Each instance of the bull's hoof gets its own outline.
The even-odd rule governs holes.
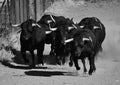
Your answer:
[[[94,66],[93,72],[97,71],[96,70],[96,68]]]
[[[73,65],[73,63],[71,62],[69,62],[69,66],[72,67]]]
[[[80,67],[76,67],[76,70],[80,70]]]
[[[44,66],[44,62],[41,60],[40,62],[39,60],[37,64],[40,64]]]
[[[43,66],[44,66],[44,63],[42,62],[40,63],[37,64]]]
[[[43,61],[42,63],[41,63],[43,67],[44,65]]]
[[[59,62],[57,62],[58,65],[62,65],[61,64],[60,60]]]
[[[93,71],[94,70],[89,70],[89,75],[92,75]]]
[[[87,69],[84,69],[84,73],[88,72],[87,71]]]

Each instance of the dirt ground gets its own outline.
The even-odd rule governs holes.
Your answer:
[[[82,69],[78,72],[76,72],[75,67],[69,67],[68,64],[61,66],[49,64],[47,64],[41,67],[37,67],[34,69],[30,69],[26,68],[26,66],[21,64],[17,64],[13,62],[11,62],[11,65],[0,64],[0,85],[120,85],[120,66],[119,68],[120,62],[120,44],[119,46],[120,40],[120,3],[115,2],[109,3],[101,2],[103,3],[95,4],[86,4],[82,2],[77,3],[73,3],[69,2],[70,3],[64,2],[66,3],[60,2],[56,2],[50,7],[45,11],[48,12],[52,12],[57,15],[62,15],[66,17],[73,18],[75,22],[78,22],[83,18],[87,16],[91,16],[98,17],[105,26],[106,28],[106,38],[104,42],[103,43],[103,52],[99,54],[97,59],[96,60],[96,66],[97,70],[96,71],[92,76],[90,76],[83,74],[83,70],[81,62],[79,61],[81,68]],[[45,55],[49,53],[50,49],[49,45],[46,45],[44,53]],[[44,58],[49,61],[49,59],[52,60],[52,57],[48,56],[45,56],[48,58]],[[88,61],[87,63],[87,68],[88,66]]]

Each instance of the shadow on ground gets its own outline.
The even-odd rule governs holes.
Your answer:
[[[28,63],[27,65],[23,60],[22,57],[21,52],[16,50],[17,49],[11,49],[12,52],[14,56],[12,59],[12,61],[4,61],[6,60],[0,62],[5,66],[12,68],[19,69],[31,69],[31,67],[29,67],[29,65],[30,64],[31,64],[32,58],[31,60],[31,55],[28,53],[26,53],[26,56],[29,61],[29,63],[29,64]],[[44,63],[46,64],[53,65],[57,65],[56,59],[55,56],[51,55],[53,56],[45,55],[44,56]],[[34,67],[34,69],[45,69],[48,67],[40,66],[38,67]],[[36,54],[35,57],[36,61],[34,62],[38,63],[36,62],[37,60],[36,56],[37,58]]]
[[[23,70],[27,69],[30,70],[28,69],[33,69],[33,68],[28,65],[17,64],[13,62],[5,61],[0,62],[5,66],[10,67],[8,68],[21,69],[25,69]],[[34,69],[43,69],[47,69],[47,67],[34,67]]]
[[[14,49],[12,49],[12,53],[16,56],[13,58],[12,57],[13,62],[15,62],[17,64],[21,64],[25,65],[25,63],[23,61],[22,57],[21,52]],[[51,55],[52,56],[46,55],[44,55],[44,63],[51,65],[56,65],[57,64],[55,56]],[[31,55],[28,53],[26,53],[26,56],[29,61],[30,63],[31,61]],[[37,55],[35,55],[35,61],[37,64]]]
[[[37,71],[25,71],[25,74],[29,76],[40,76],[45,77],[58,76],[68,76],[81,77],[89,77],[89,75],[87,74],[79,74],[78,72],[74,72],[60,71],[52,71],[54,70],[50,71],[39,71],[35,70]]]
[[[21,52],[15,49],[11,49],[12,52],[14,56],[12,59],[12,61],[2,61],[1,63],[5,66],[12,68],[19,69],[31,69],[32,68],[33,70],[33,68],[28,65],[31,65],[32,63],[31,55],[27,52],[26,51],[26,56],[29,61],[29,63],[27,64],[23,61],[22,57]],[[49,65],[57,65],[56,57],[54,55],[48,56],[50,55],[44,55],[44,64]],[[48,68],[44,66],[40,66],[40,64],[38,67],[34,67],[34,69],[42,69],[46,69]],[[35,53],[35,62],[37,66],[37,56]]]
[[[68,72],[55,71],[26,71],[25,74],[31,76],[41,76],[48,77],[53,76],[57,76],[60,75],[58,76],[63,75]]]

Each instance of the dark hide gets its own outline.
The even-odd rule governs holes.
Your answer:
[[[26,51],[30,51],[30,52],[32,56],[32,60],[33,62],[31,66],[34,67],[35,65],[34,58],[35,54],[34,56],[34,50],[37,49],[38,63],[39,61],[42,65],[43,63],[43,56],[44,46],[45,38],[46,34],[45,36],[45,30],[42,28],[40,28],[36,26],[34,26],[33,28],[32,23],[35,23],[35,21],[31,19],[28,20],[24,22],[20,25],[21,29],[22,29],[20,37],[21,51],[23,57],[25,62],[29,62],[28,61],[26,58]]]
[[[97,52],[102,51],[102,43],[104,40],[106,35],[105,28],[104,26],[98,18],[94,17],[85,17],[87,18],[83,18],[78,25],[81,26],[83,26],[82,29],[90,29],[95,35],[97,40],[96,44],[97,42],[98,49],[95,50],[99,51]]]
[[[96,38],[92,31],[91,31],[87,29],[81,29],[77,30],[73,37],[73,41],[66,44],[68,45],[65,46],[69,46],[67,48],[69,47],[69,51],[71,52],[70,61],[69,65],[72,66],[74,61],[74,64],[77,70],[81,70],[80,69],[78,62],[78,59],[82,59],[81,60],[83,64],[84,70],[85,73],[87,70],[85,64],[85,58],[88,58],[90,66],[89,73],[90,75],[96,70],[95,63],[96,52],[97,54],[96,49],[97,49],[96,44]]]
[[[62,16],[57,16],[51,15],[47,14],[49,15],[43,15],[42,17],[38,22],[38,24],[42,24],[48,27],[49,27],[49,29],[45,29],[48,30],[50,30],[51,27],[51,30],[53,28],[57,28],[57,30],[56,31],[52,31],[51,33],[46,35],[46,42],[45,40],[46,44],[51,44],[51,50],[50,54],[52,54],[56,55],[56,58],[58,55],[59,58],[62,58],[60,57],[59,56],[63,55],[64,53],[65,55],[64,49],[64,45],[65,43],[64,42],[66,38],[69,31],[68,28],[70,25],[71,27],[73,23],[74,25],[73,21],[68,18],[66,18]],[[57,59],[58,61],[62,59],[58,59],[57,57]],[[48,21],[51,21],[49,24]],[[61,64],[60,63],[60,62],[57,63]]]

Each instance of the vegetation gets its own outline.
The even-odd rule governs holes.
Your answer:
[[[0,9],[0,60],[2,60],[2,61],[6,59],[8,59],[8,60],[12,57],[14,56],[9,48],[12,47],[16,48],[17,50],[20,49],[19,40],[19,34],[16,33],[16,31],[20,28],[16,29],[15,27],[15,29],[11,27],[11,23],[15,23],[15,17],[14,12],[15,10],[10,10],[14,8],[15,9],[15,7],[13,7],[14,0],[8,0],[4,0],[3,4]],[[42,8],[43,11],[41,12],[43,12],[51,5],[55,2],[58,1],[64,1],[68,2],[66,1],[71,1],[76,3],[80,1],[91,3],[95,3],[106,2],[110,2],[110,3],[115,1],[120,2],[120,0],[40,0],[43,7]],[[13,46],[17,44],[19,46]],[[12,4],[11,6],[9,1],[11,1],[11,5]],[[6,1],[8,2],[5,2]]]

